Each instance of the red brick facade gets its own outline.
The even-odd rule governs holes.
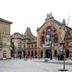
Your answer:
[[[38,45],[38,48],[42,49],[43,50],[43,57],[47,57],[48,54],[50,53],[47,53],[47,51],[48,49],[51,49],[52,52],[51,54],[52,54],[52,57],[57,57],[63,51],[63,48],[66,50],[69,51],[68,55],[69,54],[70,57],[72,55],[71,52],[72,52],[72,45],[70,43],[72,43],[72,36],[71,35],[69,35],[69,38],[67,37],[68,40],[65,40],[66,37],[67,35],[66,34],[69,29],[69,32],[71,32],[72,30],[71,28],[67,27],[64,23],[65,23],[64,20],[63,23],[61,23],[55,20],[52,16],[52,15],[51,15],[47,17],[46,21],[44,23],[40,28],[37,29],[38,36],[37,37],[38,39],[37,39],[38,41],[37,41],[38,42],[37,45]],[[47,30],[48,31],[48,29],[50,30],[51,28],[52,32],[51,32],[51,38],[50,37],[51,41],[46,41],[47,37],[49,38],[50,35],[48,34]],[[49,42],[51,42],[51,45],[49,45]],[[67,45],[67,42],[68,42],[68,44],[70,44],[70,46],[69,45]],[[62,48],[62,43],[64,47]],[[52,46],[50,47],[50,46]],[[65,53],[67,53],[65,52]],[[48,34],[48,35],[47,34]],[[61,48],[62,48],[62,49]],[[46,54],[47,54],[47,55]]]

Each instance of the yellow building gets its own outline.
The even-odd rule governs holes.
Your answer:
[[[12,22],[5,20],[1,18],[0,19],[0,59],[4,59],[9,58],[11,57],[10,53],[11,55],[10,50],[10,26],[12,23]]]

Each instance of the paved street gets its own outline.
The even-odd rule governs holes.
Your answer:
[[[10,60],[1,60],[0,63],[0,72],[62,72],[57,70],[64,68],[63,67],[63,64],[59,64],[49,63],[44,62],[46,63],[42,62],[44,63],[40,62],[36,62],[38,61],[42,61],[44,60],[34,59],[30,59],[26,60],[22,59],[21,60],[19,59],[14,59]],[[68,71],[66,72],[72,72],[72,65],[66,65],[66,69],[70,70]]]

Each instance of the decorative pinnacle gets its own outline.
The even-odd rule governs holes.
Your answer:
[[[53,18],[52,13],[48,13],[50,14],[47,14],[47,18],[45,19],[46,21],[53,20],[54,20],[54,16]]]
[[[65,19],[63,19],[62,24],[66,25],[66,23]]]

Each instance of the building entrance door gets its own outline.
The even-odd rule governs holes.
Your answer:
[[[6,51],[4,51],[3,54],[3,59],[6,59]]]
[[[52,54],[51,49],[47,49],[45,52],[45,57],[47,58],[51,58]]]
[[[25,58],[25,51],[23,51],[23,55]]]

